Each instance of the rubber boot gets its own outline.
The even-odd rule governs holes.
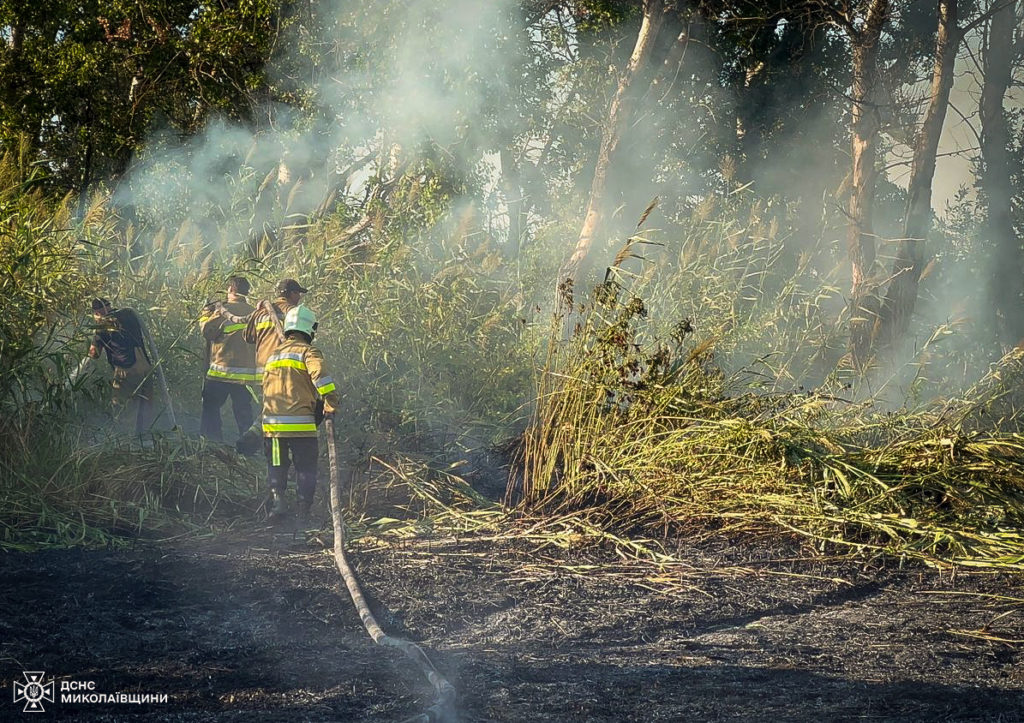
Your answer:
[[[269,520],[272,522],[279,522],[287,516],[287,507],[283,490],[271,489],[271,508],[269,514]]]
[[[235,446],[237,452],[244,455],[250,456],[258,454],[261,448],[263,438],[262,425],[262,421],[260,417],[238,439]]]

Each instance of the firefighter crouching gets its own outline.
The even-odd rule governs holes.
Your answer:
[[[262,423],[270,489],[272,497],[271,520],[279,520],[287,514],[284,496],[290,463],[296,467],[299,519],[308,520],[317,482],[318,441],[317,437],[318,403],[323,400],[323,415],[332,415],[341,402],[334,380],[327,374],[322,353],[311,344],[317,325],[315,313],[307,307],[300,305],[288,310],[283,325],[285,340],[266,361],[263,374],[263,391],[264,399]]]
[[[218,441],[222,440],[221,408],[229,397],[240,437],[253,425],[252,396],[247,385],[260,383],[261,377],[256,368],[254,348],[242,336],[247,324],[231,322],[208,306],[200,318],[201,333],[208,343],[209,363],[202,392],[202,409],[200,432],[202,436]],[[233,276],[228,279],[227,301],[223,306],[233,316],[248,317],[255,309],[245,301],[251,285],[245,277]]]
[[[142,323],[135,311],[129,308],[114,309],[106,298],[93,299],[91,306],[93,317],[98,329],[93,338],[88,354],[93,359],[98,358],[101,351],[105,352],[113,373],[114,404],[125,409],[136,406],[135,434],[141,437],[152,422],[153,393],[152,366],[145,350]]]

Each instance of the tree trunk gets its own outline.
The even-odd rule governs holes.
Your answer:
[[[511,254],[517,253],[523,238],[525,227],[525,196],[521,181],[519,168],[510,148],[502,148],[499,153],[501,169],[501,181],[509,218],[507,248]]]
[[[872,331],[878,314],[877,278],[875,272],[876,242],[873,227],[873,207],[877,174],[876,163],[876,147],[880,124],[877,54],[879,37],[890,12],[890,0],[872,0],[862,29],[849,28],[852,50],[852,120],[851,145],[852,165],[847,238],[852,275],[850,311],[851,353],[854,366],[862,370],[870,359]]]
[[[929,103],[916,139],[909,184],[903,237],[900,241],[880,319],[881,327],[878,337],[881,344],[892,345],[906,333],[915,306],[921,272],[924,264],[923,245],[931,225],[932,216],[931,197],[939,141],[943,126],[954,76],[954,66],[961,36],[958,26],[958,0],[938,0],[938,26]]]
[[[12,52],[15,56],[20,55],[23,48],[24,34],[24,29],[23,24],[18,20],[15,21],[10,28],[10,47]]]
[[[89,206],[89,201],[88,197],[89,189],[92,179],[94,148],[92,137],[92,128],[91,123],[86,133],[88,138],[84,160],[77,214],[79,220],[83,219]]]
[[[632,117],[638,94],[630,92],[631,87],[649,57],[665,13],[665,0],[645,0],[643,19],[634,49],[628,64],[618,83],[617,89],[610,106],[594,173],[586,214],[574,252],[563,269],[562,277],[574,278],[580,265],[587,255],[595,237],[603,224],[606,207],[606,193],[609,168],[622,135]]]
[[[1003,103],[1010,82],[1014,57],[1014,29],[1017,25],[1016,3],[1010,2],[993,14],[987,35],[987,41],[982,49],[983,83],[979,107],[981,131],[981,168],[979,184],[986,213],[986,236],[992,250],[991,260],[992,268],[991,305],[995,315],[997,339],[1006,347],[1019,342],[1024,336],[1024,309],[1022,305],[1022,276],[1024,272],[1021,245],[1014,231],[1011,212],[1012,195],[1011,184],[1011,165],[1009,155],[1010,135]]]

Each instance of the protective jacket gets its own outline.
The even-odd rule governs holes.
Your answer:
[[[230,383],[243,384],[259,383],[262,378],[256,367],[254,348],[242,337],[246,324],[232,322],[216,312],[204,313],[200,318],[201,331],[204,337],[209,343],[209,363],[207,378]],[[249,316],[254,310],[252,306],[243,301],[226,302],[223,307],[234,316]]]
[[[265,437],[313,437],[317,436],[316,417],[317,402],[323,398],[325,412],[333,412],[340,404],[340,395],[333,380],[326,371],[322,353],[315,347],[293,336],[280,344],[276,350],[267,360],[263,375],[263,431]]]
[[[265,310],[261,309],[251,316],[243,332],[243,338],[247,343],[255,345],[255,361],[257,373],[262,375],[267,361],[277,348],[280,343],[273,321]],[[294,305],[290,304],[284,297],[279,297],[272,305],[275,309],[279,320],[283,320],[285,315]]]
[[[132,369],[141,361],[148,364],[149,360],[146,353],[141,321],[135,311],[129,308],[113,309],[103,320],[103,328],[99,329],[93,337],[92,344],[97,350],[105,351],[110,365],[115,369]]]

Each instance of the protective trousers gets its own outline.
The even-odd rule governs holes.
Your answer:
[[[269,488],[282,492],[286,489],[290,463],[294,463],[297,475],[297,493],[300,500],[311,502],[314,496],[317,480],[318,441],[316,437],[294,437],[290,438],[264,438],[264,446],[268,467]]]
[[[135,348],[136,362],[132,367],[127,368],[114,366],[112,385],[114,391],[113,400],[115,407],[128,411],[134,404],[135,410],[135,434],[140,437],[147,431],[152,422],[153,390],[152,368],[141,349]]]
[[[200,435],[217,441],[222,441],[221,408],[227,399],[231,399],[233,412],[240,437],[253,425],[252,397],[246,385],[205,378],[202,394],[202,413],[200,425]]]

